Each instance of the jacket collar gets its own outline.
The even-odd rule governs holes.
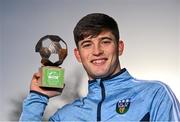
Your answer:
[[[111,76],[109,76],[99,79],[102,81],[109,80],[114,78],[124,73],[125,72],[127,72],[126,68],[121,69],[118,73],[117,73]],[[97,82],[97,79],[92,79],[94,80],[89,80],[88,83],[90,84],[94,82]],[[128,72],[128,74],[129,74],[129,73]]]

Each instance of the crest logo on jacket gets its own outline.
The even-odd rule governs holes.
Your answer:
[[[130,98],[126,98],[128,99],[119,100],[116,105],[116,112],[120,114],[123,114],[127,112],[129,108],[130,104]]]

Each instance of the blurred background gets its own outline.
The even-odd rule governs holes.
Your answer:
[[[0,110],[0,121],[9,121],[18,120],[22,107],[23,100],[29,92],[29,86],[33,73],[37,72],[38,68],[41,66],[39,53],[35,53],[35,45],[40,38],[48,34],[56,34],[63,38],[68,43],[68,56],[65,60],[62,66],[65,68],[65,79],[66,87],[63,92],[62,95],[51,99],[45,112],[44,121],[60,107],[67,103],[71,102],[75,99],[86,95],[87,91],[87,76],[81,65],[76,60],[73,53],[73,48],[75,48],[72,31],[79,19],[87,14],[96,12],[105,13],[113,17],[118,22],[121,38],[125,43],[125,49],[124,54],[120,57],[121,65],[129,70],[130,74],[139,79],[159,80],[169,85],[180,101],[180,92],[179,88],[180,80],[180,6],[180,0],[97,0],[28,0],[0,0]]]

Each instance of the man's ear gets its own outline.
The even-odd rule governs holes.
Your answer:
[[[118,45],[119,56],[121,56],[123,52],[124,48],[124,44],[123,40],[119,40]]]
[[[76,47],[74,50],[74,54],[79,63],[81,63],[81,59],[79,51]]]

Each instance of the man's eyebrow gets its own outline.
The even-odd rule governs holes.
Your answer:
[[[85,43],[88,43],[92,41],[89,40],[82,40],[80,44],[81,46]]]
[[[101,37],[101,40],[106,39],[112,40],[112,38],[110,37]]]

